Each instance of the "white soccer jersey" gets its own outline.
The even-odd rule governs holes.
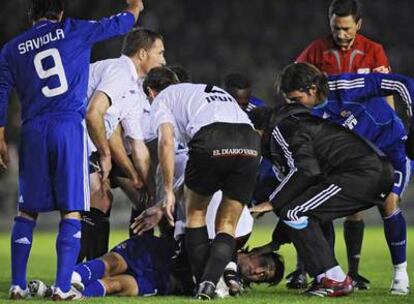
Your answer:
[[[238,105],[235,99],[225,91],[217,87],[203,84],[197,84],[183,83],[170,86],[163,90],[154,100],[151,108],[152,122],[152,127],[156,134],[160,125],[164,123],[173,123],[176,138],[179,142],[188,143],[198,130],[204,126],[217,122],[251,124],[247,115]]]
[[[142,103],[142,107],[141,126],[143,134],[144,140],[145,142],[149,142],[155,139],[157,136],[151,126],[151,106],[145,93],[143,89],[143,84],[144,78],[142,78],[138,80],[139,92],[139,97]]]
[[[110,59],[97,62],[90,66],[90,70],[88,88],[88,101],[96,90],[104,93],[109,97],[111,104],[104,117],[106,134],[109,139],[120,122],[124,130],[124,137],[127,137],[138,140],[143,140],[144,136],[142,130],[141,119],[143,111],[143,105],[138,84],[138,76],[133,62],[126,56],[122,55],[121,57],[114,59]],[[91,153],[97,149],[89,139],[89,149]]]

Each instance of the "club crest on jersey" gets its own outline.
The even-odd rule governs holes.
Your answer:
[[[350,111],[344,110],[340,112],[341,117],[346,118],[351,116],[352,114]]]

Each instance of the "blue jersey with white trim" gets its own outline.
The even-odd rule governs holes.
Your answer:
[[[266,106],[266,103],[262,100],[256,97],[252,96],[249,98],[249,102],[245,110],[246,112],[250,112],[251,111],[257,107],[262,107]]]
[[[3,47],[0,57],[0,126],[4,126],[6,120],[8,99],[12,88],[15,87],[22,106],[22,122],[29,120],[47,113],[70,112],[76,112],[85,113],[86,97],[91,49],[94,43],[119,35],[125,34],[131,29],[135,22],[134,16],[128,12],[124,12],[117,15],[97,21],[76,20],[69,18],[61,22],[54,22],[47,20],[36,23],[32,28],[18,36]]]
[[[312,113],[317,116],[328,119],[346,127],[375,144],[379,149],[383,149],[396,142],[405,138],[406,134],[402,121],[398,117],[382,96],[386,96],[394,94],[399,94],[406,103],[411,113],[411,101],[414,97],[414,83],[412,79],[401,75],[393,74],[384,74],[377,73],[373,74],[344,74],[329,77],[329,94],[327,100],[322,104],[314,108]]]

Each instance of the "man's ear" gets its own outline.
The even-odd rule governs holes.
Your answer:
[[[361,29],[362,25],[362,19],[361,17],[357,23],[357,31],[359,31]]]
[[[145,59],[147,55],[147,53],[145,49],[142,48],[138,50],[137,55],[138,59],[141,61],[145,60]]]
[[[312,84],[309,89],[309,94],[312,96],[316,96],[318,92],[318,90],[316,86],[317,85]]]

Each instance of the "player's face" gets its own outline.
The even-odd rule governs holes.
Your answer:
[[[310,88],[312,89],[304,90],[297,90],[284,94],[287,103],[298,103],[303,105],[309,108],[312,108],[317,105],[318,101],[318,100],[316,92],[316,88]]]
[[[254,254],[246,254],[245,258],[240,259],[240,263],[238,263],[239,268],[243,279],[249,282],[254,282],[258,283],[266,281],[275,276],[276,268],[274,262],[271,258],[260,255]]]
[[[356,35],[360,28],[362,20],[360,19],[357,23],[354,19],[352,15],[341,17],[334,14],[330,19],[330,23],[331,31],[333,38],[335,42],[339,48],[345,51],[350,49],[354,42]]]
[[[164,55],[165,51],[163,42],[159,39],[155,40],[155,41],[150,49],[146,51],[145,57],[142,63],[143,70],[146,75],[151,69],[164,66],[166,62]]]
[[[251,90],[249,89],[239,89],[241,90],[237,90],[234,97],[236,100],[239,106],[244,110],[246,110],[247,106],[248,106],[250,97],[251,95]]]

